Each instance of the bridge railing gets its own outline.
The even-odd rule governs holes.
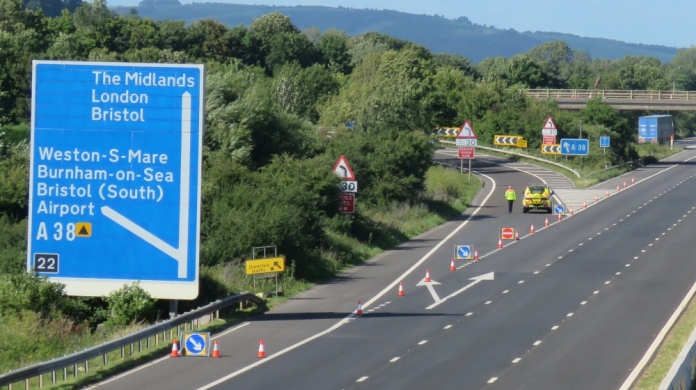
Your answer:
[[[39,388],[43,387],[43,374],[51,373],[51,383],[55,384],[57,380],[57,372],[62,371],[63,381],[68,380],[68,368],[72,367],[73,377],[76,379],[79,371],[89,372],[89,360],[98,357],[102,357],[104,367],[108,364],[107,353],[120,350],[122,359],[125,355],[125,350],[128,346],[132,355],[135,350],[135,345],[139,346],[138,350],[142,352],[142,345],[145,340],[146,349],[151,348],[151,340],[158,346],[171,340],[185,330],[188,324],[189,330],[193,330],[200,325],[199,320],[206,316],[209,322],[215,317],[219,317],[219,311],[233,305],[251,302],[259,307],[265,307],[265,301],[253,294],[244,292],[211,303],[207,305],[153,325],[130,334],[78,352],[58,358],[17,369],[0,375],[0,388],[4,386],[11,390],[14,383],[24,381],[24,390],[30,389],[30,378],[39,377]]]
[[[598,97],[605,99],[626,99],[649,100],[696,100],[696,91],[647,90],[613,90],[591,89],[530,89],[525,91],[528,97],[542,99],[590,99]]]

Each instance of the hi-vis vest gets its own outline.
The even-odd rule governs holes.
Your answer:
[[[516,200],[516,194],[514,190],[510,189],[509,189],[505,192],[505,196],[506,200]]]

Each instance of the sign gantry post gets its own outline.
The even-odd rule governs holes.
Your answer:
[[[155,299],[193,299],[198,295],[202,141],[204,113],[204,65],[187,65],[51,61],[34,61],[32,68],[32,97],[27,270],[66,285],[66,294],[76,296],[105,296],[129,283],[136,282]]]

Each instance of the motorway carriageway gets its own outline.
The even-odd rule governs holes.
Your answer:
[[[599,389],[620,388],[632,375],[657,336],[694,284],[696,243],[693,239],[696,184],[692,162],[695,151],[686,151],[630,176],[637,183],[560,222],[548,214],[522,214],[518,200],[513,214],[508,214],[503,192],[511,184],[520,196],[530,176],[500,164],[505,160],[489,157],[475,160],[473,168],[486,182],[465,215],[419,236],[292,299],[280,307],[232,329],[219,337],[223,359],[165,358],[94,386],[100,389],[230,389],[234,388],[333,389],[362,388],[385,389],[423,388],[490,389]],[[482,258],[477,262],[457,261],[458,271],[448,271],[454,244],[474,244]],[[498,229],[509,226],[517,227],[523,239],[497,250]],[[256,359],[258,341],[264,339],[268,358]],[[363,301],[364,316],[357,318],[353,315],[358,300]],[[422,285],[427,268],[436,284]],[[397,297],[397,284],[403,280],[406,297]],[[627,178],[623,177],[605,183],[611,187]],[[528,233],[532,223],[537,233]],[[547,217],[551,226],[542,228]]]

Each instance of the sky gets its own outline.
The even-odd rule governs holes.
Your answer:
[[[696,44],[696,24],[693,19],[696,14],[696,1],[692,0],[427,0],[269,0],[179,0],[184,4],[195,2],[208,2],[283,6],[312,5],[335,7],[341,6],[355,8],[385,9],[417,14],[439,15],[452,19],[462,16],[468,17],[473,23],[520,31],[547,31],[573,34],[581,36],[614,39],[631,43],[656,44],[674,47],[689,47]],[[110,6],[123,5],[134,6],[141,0],[108,0]]]

